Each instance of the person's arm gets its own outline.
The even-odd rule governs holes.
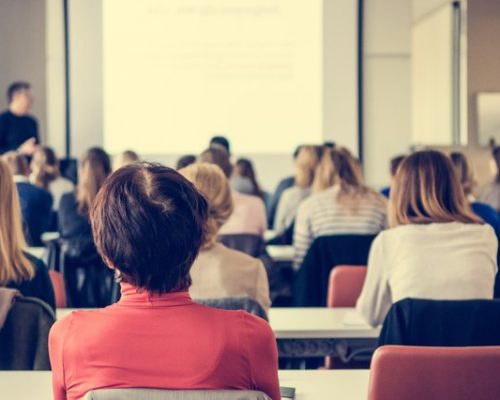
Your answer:
[[[313,240],[313,234],[310,225],[309,217],[309,213],[308,209],[304,206],[308,203],[302,203],[298,210],[295,222],[294,229],[293,241],[294,251],[294,268],[299,269],[311,244]]]
[[[288,208],[289,202],[289,197],[288,192],[285,191],[281,197],[278,203],[274,220],[274,230],[278,233],[283,232],[286,228],[286,219],[289,212]]]
[[[72,316],[70,315],[56,322],[51,329],[49,336],[49,352],[52,374],[53,400],[67,400],[64,367],[63,357],[64,359],[64,342],[68,335],[68,331],[71,325],[72,320]]]
[[[249,371],[253,387],[252,389],[264,392],[273,400],[281,400],[278,374],[278,353],[276,339],[272,330],[267,322],[260,318],[246,313],[242,313],[246,332],[246,352],[250,365]]]
[[[259,304],[263,307],[266,314],[268,314],[271,303],[270,295],[269,290],[269,285],[268,276],[265,268],[261,260],[256,259],[256,267],[257,271],[256,282],[256,299]]]
[[[374,240],[370,251],[367,269],[367,273],[361,295],[357,300],[356,309],[370,325],[375,326],[380,325],[383,321],[392,303],[390,291],[388,284],[386,268],[389,261],[384,253],[383,233]]]

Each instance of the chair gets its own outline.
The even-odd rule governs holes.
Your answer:
[[[129,389],[103,389],[93,390],[87,393],[82,400],[270,400],[268,396],[262,392],[254,391],[218,390],[173,390],[151,389],[143,389],[131,388]]]
[[[365,266],[337,266],[331,271],[329,281],[327,301],[327,307],[331,308],[336,307],[354,307],[358,298],[361,293],[366,275],[367,270]]]
[[[264,251],[264,242],[262,237],[258,235],[252,234],[229,234],[225,235],[218,235],[218,241],[226,246],[226,247],[243,252],[253,257],[259,257]]]
[[[329,277],[332,269],[340,265],[367,265],[369,251],[372,243],[376,235],[330,235],[316,238],[310,247],[302,264],[297,273],[294,290],[295,305],[301,307],[322,307],[326,306]]]
[[[50,370],[50,364],[48,352],[48,337],[50,329],[55,321],[54,313],[48,305],[36,298],[24,297],[17,297],[7,316],[4,326],[0,331],[0,370]]]
[[[65,283],[62,275],[59,271],[49,270],[49,275],[54,291],[55,298],[56,308],[67,308],[67,299]]]
[[[196,299],[194,300],[196,303],[205,305],[210,307],[222,309],[227,310],[242,310],[246,311],[251,314],[255,315],[267,321],[268,319],[266,313],[260,304],[255,300],[249,297],[225,297],[227,298],[203,299]]]
[[[497,375],[500,368],[500,347],[426,347],[404,346],[385,346],[377,349],[373,358],[370,375],[368,400],[441,400],[445,399],[462,400],[491,400],[500,398],[500,380]]]
[[[379,345],[447,346],[495,346],[500,345],[500,300],[439,300],[405,299],[394,304],[385,319],[379,339]]]

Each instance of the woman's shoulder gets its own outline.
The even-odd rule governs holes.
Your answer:
[[[209,255],[216,258],[225,263],[232,265],[244,265],[251,266],[261,264],[260,260],[249,255],[243,252],[230,248],[226,246],[221,243],[215,243],[211,248],[200,253],[201,257],[205,254]]]

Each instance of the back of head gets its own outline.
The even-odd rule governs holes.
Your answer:
[[[203,234],[207,216],[207,202],[191,183],[174,170],[157,164],[143,163],[135,163],[124,167],[113,173],[105,183],[96,198],[91,211],[91,220],[94,239],[98,251],[108,265],[120,271],[122,281],[151,292],[162,293],[187,289],[191,283],[189,272],[191,266],[197,256],[203,240]]]
[[[0,160],[0,285],[4,285],[9,282],[18,282],[34,278],[34,268],[21,251],[26,247],[25,239],[22,228],[21,214],[17,189],[16,189],[9,166],[2,160]]]
[[[475,184],[474,179],[473,172],[467,159],[463,153],[457,152],[452,152],[450,155],[450,159],[453,165],[455,172],[462,187],[466,195],[471,194]]]
[[[393,190],[391,197],[389,218],[391,226],[410,224],[424,224],[436,222],[448,222],[481,223],[480,219],[473,214],[449,158],[441,152],[435,151],[419,151],[405,158],[399,167],[395,178]]]
[[[135,152],[131,150],[126,150],[119,155],[117,156],[115,164],[115,170],[129,164],[140,161],[139,155]]]
[[[214,244],[219,230],[228,219],[233,211],[233,203],[229,181],[218,166],[206,163],[193,164],[179,171],[186,178],[204,195],[208,203],[208,216],[204,240],[203,243],[204,247],[209,247]]]
[[[231,177],[232,171],[232,166],[230,161],[229,154],[223,150],[216,148],[210,148],[201,153],[198,158],[198,162],[204,162],[217,165],[224,173],[227,178]]]
[[[108,176],[111,172],[111,162],[107,153],[102,148],[91,148],[85,154],[81,162],[81,166],[79,183],[77,189],[77,200],[79,212],[83,215],[87,215],[96,196],[99,190]]]
[[[47,189],[50,183],[60,175],[59,166],[59,162],[55,153],[54,150],[49,147],[39,147],[35,152],[31,163],[31,167],[34,183],[42,188]]]
[[[296,165],[295,184],[302,188],[307,188],[312,185],[317,167],[320,163],[323,152],[323,146],[305,145],[301,147],[301,148],[296,158]]]
[[[27,159],[22,155],[14,151],[9,151],[2,156],[2,158],[7,164],[10,170],[12,175],[16,175],[27,176],[29,172],[29,167]]]
[[[215,136],[210,140],[209,147],[210,148],[217,148],[223,150],[229,155],[231,154],[230,151],[230,145],[229,141],[226,137],[222,136]]]

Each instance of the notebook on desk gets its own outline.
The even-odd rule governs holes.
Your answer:
[[[295,398],[295,388],[287,387],[280,387],[280,391],[281,397],[282,400],[294,400]]]

